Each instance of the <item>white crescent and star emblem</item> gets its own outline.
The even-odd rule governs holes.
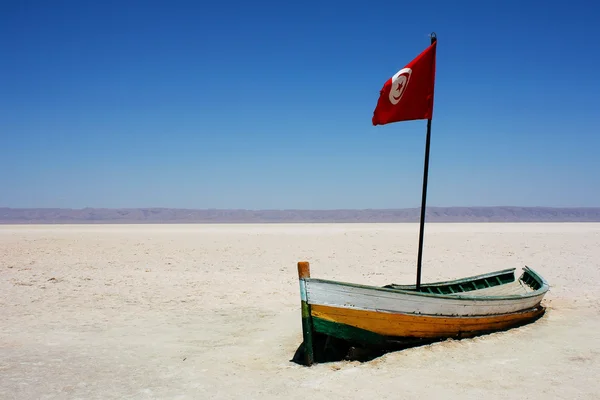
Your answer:
[[[389,95],[389,100],[394,106],[398,103],[403,95],[409,82],[412,71],[410,68],[403,68],[395,74],[392,78],[392,82],[391,89]]]

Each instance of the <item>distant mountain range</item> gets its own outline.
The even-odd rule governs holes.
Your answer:
[[[97,208],[71,209],[49,208],[0,208],[0,224],[74,224],[78,223],[95,224],[119,223],[123,224],[140,223],[355,223],[384,223],[419,222],[420,208],[393,209],[331,210],[282,210],[196,209],[148,208],[111,209]],[[427,207],[426,222],[600,222],[600,208],[562,208],[540,207]]]

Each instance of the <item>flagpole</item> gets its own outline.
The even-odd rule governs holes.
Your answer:
[[[426,207],[426,201],[428,177],[430,147],[431,125],[431,118],[427,120],[427,127],[426,140],[424,164],[423,180],[422,197],[420,219],[419,244],[418,243],[417,273],[416,286],[417,292],[420,288],[421,280],[422,258],[424,227]],[[432,45],[437,39],[437,35],[433,32],[430,36]]]

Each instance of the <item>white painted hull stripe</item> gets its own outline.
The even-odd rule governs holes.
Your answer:
[[[306,297],[309,304],[316,304],[336,307],[375,311],[382,311],[411,314],[461,316],[466,316],[500,314],[506,314],[535,307],[542,299],[545,293],[541,293],[537,296],[521,298],[517,296],[513,299],[495,300],[491,299],[437,298],[433,296],[419,296],[401,292],[383,291],[361,287],[350,286],[329,282],[306,280]]]

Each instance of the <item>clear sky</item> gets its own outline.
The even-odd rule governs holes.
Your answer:
[[[1,1],[0,7],[0,207],[163,207],[273,209],[393,208],[420,206],[426,120],[372,127],[371,117],[383,83],[428,46],[430,31],[438,34],[438,50],[428,201],[430,206],[600,206],[600,46],[596,37],[600,16],[600,2],[588,1],[302,1],[44,1]]]

